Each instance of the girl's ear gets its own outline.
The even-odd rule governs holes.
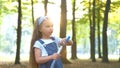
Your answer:
[[[39,32],[42,32],[41,26],[39,29]]]
[[[40,30],[37,32],[42,32]]]
[[[40,28],[39,31],[40,32],[42,32]]]
[[[38,31],[41,32],[41,24],[38,28]]]

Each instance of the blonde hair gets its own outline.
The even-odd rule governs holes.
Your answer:
[[[36,40],[40,39],[41,37],[42,36],[40,31],[39,30],[40,26],[41,28],[41,24],[37,24],[39,23],[38,19],[39,21],[39,18],[37,18],[34,24],[34,28],[32,37],[30,47],[30,51],[29,62],[29,66],[27,67],[32,68],[38,68],[38,64],[36,63],[34,54],[34,50],[33,46]]]

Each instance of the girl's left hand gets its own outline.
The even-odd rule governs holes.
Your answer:
[[[63,46],[67,44],[66,39],[67,38],[63,38],[60,43],[60,45],[64,45]]]

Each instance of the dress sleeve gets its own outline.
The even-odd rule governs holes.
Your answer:
[[[34,47],[37,48],[41,49],[41,47],[39,47],[43,44],[39,43],[39,41],[36,41],[34,45],[33,44],[33,49]]]
[[[42,52],[42,56],[48,56],[47,52],[44,47],[43,44],[42,44],[38,41],[37,40],[33,46],[33,48],[39,48]]]

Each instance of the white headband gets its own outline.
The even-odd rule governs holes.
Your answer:
[[[40,16],[42,17],[39,17],[37,23],[38,21],[38,25],[39,25],[48,17],[44,16]]]

